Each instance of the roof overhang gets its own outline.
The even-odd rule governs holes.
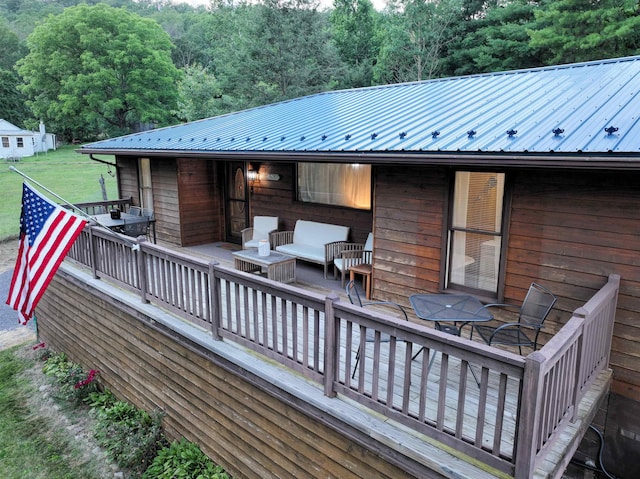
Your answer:
[[[517,167],[563,169],[640,170],[640,156],[615,154],[606,155],[566,154],[556,154],[507,153],[503,152],[489,153],[485,152],[471,153],[433,152],[343,152],[328,151],[324,152],[270,151],[245,151],[197,152],[190,150],[147,150],[82,148],[76,151],[83,154],[124,156],[144,158],[187,158],[217,161],[233,160],[248,161],[259,159],[264,161],[283,162],[361,163],[374,164],[425,165],[437,166],[511,168]]]

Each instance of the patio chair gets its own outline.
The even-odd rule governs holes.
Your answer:
[[[406,312],[402,306],[396,303],[388,301],[372,301],[362,302],[361,298],[354,281],[349,281],[346,286],[345,290],[351,304],[362,307],[379,305],[382,306],[387,306],[399,309],[402,313],[404,319],[408,321],[408,317]],[[375,339],[375,331],[367,328],[365,342],[373,342]],[[356,360],[351,378],[354,378],[359,363],[360,355],[360,347],[356,354]],[[380,340],[382,342],[389,342],[390,338],[388,335],[382,334]]]
[[[125,222],[121,227],[121,232],[126,235],[136,238],[140,236],[144,236],[148,238],[149,232],[149,221],[147,220],[145,221],[138,221],[130,223]]]
[[[246,228],[241,231],[242,239],[242,249],[258,248],[260,240],[270,240],[270,248],[274,249],[270,238],[271,233],[278,230],[279,217],[265,216],[255,216],[253,222],[253,227]]]
[[[334,279],[336,279],[339,270],[341,274],[341,284],[343,288],[345,285],[345,277],[350,267],[360,264],[371,264],[372,260],[373,238],[373,234],[370,232],[365,243],[343,243],[340,247],[339,257],[334,259]]]
[[[498,344],[512,346],[518,346],[521,356],[523,346],[537,349],[539,334],[545,320],[557,299],[548,289],[534,282],[531,285],[521,306],[506,304],[487,304],[484,308],[516,308],[519,312],[518,321],[506,323],[496,327],[477,323],[473,325],[470,338],[473,334],[475,330],[488,345]]]
[[[149,221],[154,220],[154,210],[149,208],[142,208],[141,211],[141,216],[147,217]]]
[[[142,208],[137,206],[130,206],[128,212],[129,214],[137,216],[141,216],[142,212]]]

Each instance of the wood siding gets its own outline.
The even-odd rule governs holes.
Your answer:
[[[175,159],[167,158],[154,158],[151,162],[151,175],[153,195],[154,210],[156,219],[156,227],[157,237],[164,241],[181,246],[182,240],[180,224],[179,194],[178,190],[177,163]]]
[[[407,473],[381,458],[385,453],[385,446],[365,447],[351,439],[361,434],[344,424],[345,434],[339,434],[323,422],[322,414],[315,414],[313,408],[300,404],[283,390],[256,382],[252,375],[177,333],[166,330],[138,310],[134,310],[110,296],[95,290],[89,285],[59,271],[38,306],[39,337],[53,349],[67,352],[71,360],[89,368],[100,369],[100,380],[119,397],[127,400],[148,411],[158,408],[166,412],[163,422],[166,431],[171,438],[185,437],[199,443],[205,453],[228,470],[236,478],[333,478],[350,479],[430,477],[442,477],[423,471],[416,476]]]
[[[507,180],[513,190],[506,263],[504,301],[513,304],[521,303],[531,282],[536,281],[550,288],[559,299],[546,322],[541,338],[543,344],[564,325],[574,311],[606,283],[608,274],[619,274],[622,280],[612,347],[611,364],[615,373],[613,391],[636,400],[640,400],[640,371],[637,365],[640,354],[640,261],[638,254],[640,233],[640,175],[631,173],[597,173],[521,171],[507,172]],[[443,216],[446,212],[447,178],[445,170],[425,167],[378,167],[375,191],[375,235],[373,297],[408,304],[407,297],[413,293],[438,291],[443,237]]]
[[[437,292],[439,288],[440,266],[443,220],[445,206],[447,178],[444,170],[435,168],[386,166],[376,168],[375,196],[373,297],[394,301],[408,306],[408,296],[415,293]]]
[[[296,220],[300,219],[341,225],[350,227],[349,241],[365,243],[368,234],[372,229],[372,212],[361,210],[324,205],[304,203],[295,200],[296,174],[295,163],[266,163],[261,165],[260,173],[262,178],[267,174],[277,174],[281,176],[279,181],[262,180],[254,184],[253,193],[250,200],[251,207],[250,218],[257,215],[279,216],[280,220],[279,228],[283,231],[289,231],[294,229]]]
[[[138,159],[130,157],[117,157],[116,161],[118,173],[118,193],[120,198],[132,198],[132,205],[140,206],[138,173]]]
[[[222,204],[222,188],[219,174],[221,163],[204,160],[177,159],[177,166],[179,201],[179,212],[181,235],[181,246],[190,246],[219,241],[224,238],[224,220]]]
[[[628,172],[622,173],[533,172],[528,171],[512,174],[513,196],[506,270],[505,299],[509,302],[521,302],[531,281],[538,281],[551,289],[559,299],[545,324],[543,342],[562,327],[575,309],[605,283],[608,274],[618,274],[622,277],[610,360],[614,373],[613,391],[640,401],[640,372],[638,365],[640,354],[640,260],[638,253],[640,245],[640,175]]]

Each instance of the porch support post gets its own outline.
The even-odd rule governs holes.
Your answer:
[[[220,264],[216,261],[211,261],[208,266],[209,272],[209,287],[211,296],[210,301],[209,312],[211,320],[211,332],[214,340],[222,340],[222,336],[219,334],[221,314],[221,304],[219,287],[217,277],[216,279],[215,270],[216,266]]]
[[[337,347],[336,342],[337,338],[336,329],[336,322],[334,308],[334,302],[339,299],[337,294],[334,293],[326,297],[325,304],[325,336],[324,359],[324,394],[328,397],[336,397],[336,393],[334,387],[334,383],[336,375],[336,355]]]
[[[546,358],[541,352],[533,352],[525,358],[525,363],[521,404],[517,426],[515,464],[514,479],[527,479],[531,477],[535,467],[539,430],[539,420],[542,398],[542,365]]]

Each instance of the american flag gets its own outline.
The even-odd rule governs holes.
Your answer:
[[[87,221],[66,210],[42,196],[24,182],[18,254],[8,296],[6,303],[20,313],[20,322],[25,325],[32,316],[37,304],[71,246],[84,227]]]

